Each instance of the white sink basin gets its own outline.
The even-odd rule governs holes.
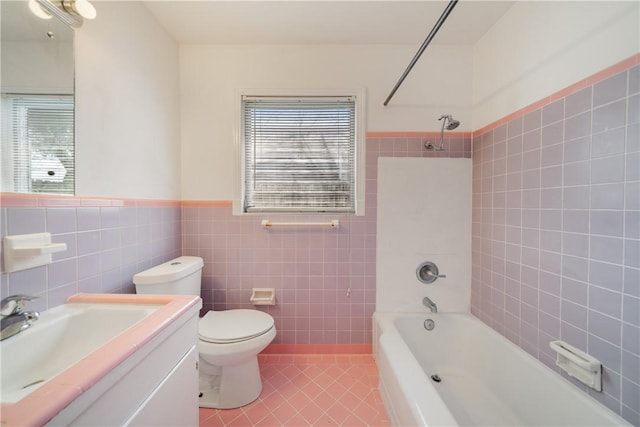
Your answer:
[[[85,303],[68,303],[43,312],[38,320],[28,329],[14,336],[0,342],[0,362],[1,368],[0,399],[1,403],[12,403],[18,401],[34,391],[60,373],[67,369],[158,309],[161,305]]]

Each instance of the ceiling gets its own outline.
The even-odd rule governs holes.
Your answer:
[[[403,1],[399,0],[305,0],[289,1],[267,0],[256,1],[238,0],[203,0],[197,1],[179,0],[145,1],[150,11],[178,43],[193,44],[405,44],[420,45],[424,40],[446,8],[448,1],[432,0]],[[506,1],[460,0],[433,40],[432,44],[455,45],[473,45],[516,1]]]

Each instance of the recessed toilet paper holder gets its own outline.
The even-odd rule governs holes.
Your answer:
[[[253,305],[275,305],[275,288],[252,288],[252,294],[250,300]]]
[[[416,270],[416,275],[419,281],[423,283],[428,284],[435,282],[439,278],[446,278],[446,275],[439,274],[439,270],[436,264],[430,261],[425,261],[418,266]]]

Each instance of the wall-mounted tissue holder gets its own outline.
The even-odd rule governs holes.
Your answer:
[[[9,273],[52,263],[52,254],[63,251],[67,249],[66,243],[51,243],[51,233],[41,233],[7,236],[4,239],[4,245],[3,247],[5,272]]]
[[[275,288],[253,288],[253,291],[250,300],[253,305],[275,305]]]
[[[550,341],[550,347],[557,352],[557,356],[556,365],[568,373],[568,375],[577,379],[592,388],[598,391],[602,391],[602,382],[601,378],[602,366],[600,361],[578,349],[560,340]]]

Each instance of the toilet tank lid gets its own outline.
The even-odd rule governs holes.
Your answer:
[[[133,280],[134,284],[152,284],[165,283],[181,279],[195,272],[203,267],[203,259],[199,257],[189,256],[182,256],[133,275]]]

